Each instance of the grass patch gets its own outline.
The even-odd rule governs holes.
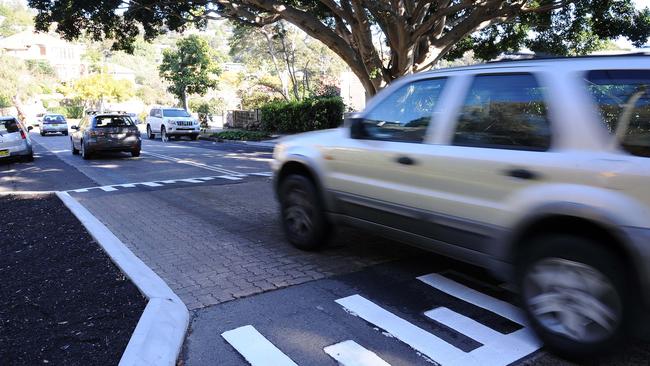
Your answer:
[[[258,141],[270,138],[269,134],[264,132],[258,131],[234,130],[229,130],[227,131],[223,131],[211,134],[211,137],[224,140],[231,140],[254,141]]]

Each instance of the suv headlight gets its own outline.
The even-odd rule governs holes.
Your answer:
[[[175,125],[177,123],[175,121],[171,120],[170,120],[167,122],[171,125]]]

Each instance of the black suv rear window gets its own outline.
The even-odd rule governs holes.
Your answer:
[[[95,118],[94,127],[99,128],[122,127],[130,127],[134,125],[131,119],[127,116],[100,116]]]
[[[19,132],[19,126],[16,119],[10,119],[8,120],[0,120],[0,133],[14,133]]]
[[[599,109],[603,122],[611,134],[618,139],[622,148],[633,155],[650,157],[650,70],[594,70],[587,74],[588,89]]]

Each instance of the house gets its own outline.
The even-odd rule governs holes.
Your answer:
[[[4,50],[6,54],[25,60],[43,60],[48,62],[54,69],[58,78],[62,81],[67,81],[79,78],[83,71],[81,57],[84,51],[83,46],[65,41],[57,36],[46,33],[38,33],[31,30],[27,30],[7,37],[0,40],[0,50]]]

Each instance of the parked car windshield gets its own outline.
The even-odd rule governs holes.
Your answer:
[[[43,122],[46,123],[65,123],[65,119],[64,116],[60,115],[46,115],[45,117],[44,115]]]
[[[127,127],[134,126],[133,121],[127,116],[100,116],[95,118],[94,126],[97,128],[122,127]]]
[[[190,117],[190,115],[186,110],[178,109],[164,109],[163,112],[163,116],[166,117]]]
[[[0,134],[8,133],[12,133],[19,132],[19,126],[16,119],[7,119],[5,120],[1,120],[0,123]]]
[[[604,123],[609,131],[616,136],[623,149],[634,155],[650,157],[650,70],[593,70],[587,76],[588,88],[598,107]]]

